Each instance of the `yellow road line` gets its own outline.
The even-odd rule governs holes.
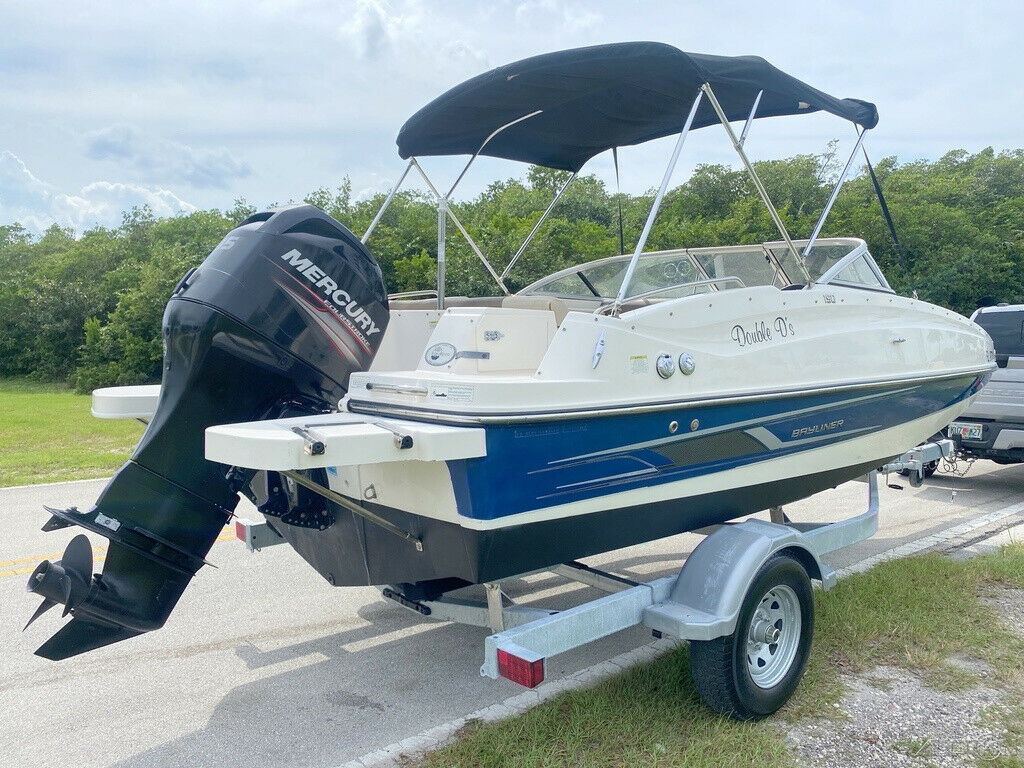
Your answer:
[[[64,552],[55,552],[47,554],[27,556],[0,561],[0,579],[13,576],[31,573],[39,563],[45,560],[52,560],[59,559]],[[235,540],[234,530],[233,526],[226,526],[224,530],[213,543]],[[100,562],[107,550],[107,545],[96,545],[93,550],[95,561]]]
[[[30,562],[37,563],[44,559],[57,559],[61,557],[62,552],[55,552],[44,555],[36,555],[10,559],[8,560],[0,560],[0,568],[4,567],[17,565],[19,563]],[[102,548],[107,549],[104,545]]]

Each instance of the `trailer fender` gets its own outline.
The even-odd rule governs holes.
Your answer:
[[[777,553],[785,551],[801,563],[811,578],[820,580],[826,588],[835,583],[835,572],[814,553],[800,531],[788,526],[757,520],[748,520],[739,524],[723,526],[705,538],[687,558],[670,591],[668,598],[645,609],[643,619],[644,625],[671,636],[691,640],[710,640],[734,632],[741,605],[754,578],[767,561]]]

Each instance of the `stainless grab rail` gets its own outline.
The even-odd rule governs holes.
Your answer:
[[[682,288],[699,287],[706,285],[714,285],[722,283],[736,283],[741,288],[745,288],[746,286],[742,279],[736,276],[723,276],[725,277],[703,279],[703,280],[692,281],[658,288],[627,297],[626,302],[644,299],[665,292]],[[602,305],[595,310],[595,314],[604,314],[614,306],[614,301]]]

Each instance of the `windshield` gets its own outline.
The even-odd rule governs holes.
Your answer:
[[[640,255],[626,298],[649,296],[659,299],[675,298],[735,287],[773,285],[780,288],[806,282],[794,256],[785,243],[766,243],[761,245],[721,246],[654,252]],[[833,282],[860,287],[888,290],[888,286],[872,261],[863,241],[855,238],[835,238],[818,240],[805,260],[811,281]],[[540,280],[519,292],[525,295],[548,295],[571,299],[610,300],[617,295],[630,261],[631,255],[620,255],[594,261],[563,270]],[[793,244],[799,249],[805,247],[807,241],[797,241]]]

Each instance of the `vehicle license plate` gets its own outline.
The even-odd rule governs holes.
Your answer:
[[[982,437],[982,424],[976,423],[954,422],[949,425],[949,437],[958,436],[962,439],[969,440],[980,440]]]

